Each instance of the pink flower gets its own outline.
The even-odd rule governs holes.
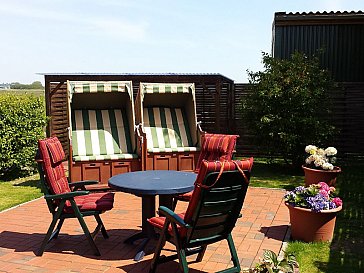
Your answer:
[[[328,192],[329,194],[330,190],[330,187],[324,182],[319,182],[318,185],[320,186],[320,190],[321,189],[320,191],[320,193],[322,189],[324,191]]]
[[[322,189],[319,190],[321,191],[319,191],[321,195],[325,197],[327,199],[329,199],[329,193],[326,191]]]
[[[335,203],[335,204],[337,207],[342,206],[343,202],[342,201],[339,197],[334,197],[336,198],[333,198],[332,202]]]

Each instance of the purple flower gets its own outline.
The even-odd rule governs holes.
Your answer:
[[[331,194],[336,190],[332,187],[330,188],[325,182],[321,182],[317,184],[313,184],[306,188],[302,186],[297,187],[292,191],[287,192],[284,196],[284,201],[292,206],[297,207],[307,208],[315,212],[319,212],[323,210],[327,210],[336,208],[342,205],[342,201],[339,197],[334,198]]]

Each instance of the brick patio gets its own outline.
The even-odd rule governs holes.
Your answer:
[[[51,215],[43,198],[24,204],[0,213],[0,272],[126,272],[131,273],[148,272],[153,251],[156,241],[149,244],[147,248],[147,254],[142,261],[136,263],[133,259],[138,245],[129,245],[122,243],[126,238],[140,230],[141,212],[141,199],[132,195],[121,193],[117,193],[115,197],[115,208],[101,216],[110,236],[106,241],[100,233],[95,241],[103,255],[99,258],[93,255],[76,219],[66,219],[58,239],[48,244],[43,257],[35,256],[51,221]],[[263,249],[270,249],[278,253],[287,234],[289,219],[288,211],[282,201],[284,190],[258,188],[249,188],[242,212],[244,217],[239,219],[233,233],[233,237],[242,268],[249,267],[254,264],[262,254]],[[223,241],[209,246],[202,262],[189,264],[190,273],[207,272],[214,272],[229,267],[230,259],[227,243]],[[159,266],[157,272],[178,272],[178,262],[171,262],[166,264]],[[91,231],[96,225],[94,219],[87,217],[87,223]],[[180,202],[175,211],[180,211],[185,208],[186,203]],[[166,244],[167,248],[172,250],[173,246]]]

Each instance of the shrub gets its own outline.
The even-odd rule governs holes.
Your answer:
[[[328,120],[330,112],[330,104],[327,91],[334,85],[327,71],[321,69],[317,57],[308,58],[302,53],[295,52],[290,59],[276,59],[264,52],[262,57],[264,66],[264,70],[260,72],[254,72],[248,71],[249,81],[252,85],[252,91],[242,103],[243,120],[247,122],[255,137],[256,143],[267,155],[276,156],[282,156],[286,161],[295,165],[303,163],[304,158],[303,150],[307,143],[317,143],[321,145],[327,144],[327,141],[333,137],[334,128]]]
[[[37,146],[37,140],[44,136],[44,127],[46,124],[45,110],[43,100],[32,95],[26,95],[0,94],[0,178],[4,180],[11,179],[29,174],[33,172],[35,167],[34,158]]]

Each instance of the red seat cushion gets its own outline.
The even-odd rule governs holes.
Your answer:
[[[162,230],[165,222],[166,217],[158,216],[160,217],[153,217],[149,219],[147,219],[149,223],[155,227],[156,228]],[[178,213],[180,214],[176,214],[183,219],[184,219],[185,213]],[[172,236],[172,226],[170,225],[168,229],[169,232]],[[180,234],[181,232],[182,227],[177,225],[177,228],[179,232]]]
[[[74,198],[78,207],[79,207],[80,211],[105,211],[110,210],[113,208],[114,198],[114,193],[92,193],[88,195],[78,196]],[[73,211],[70,202],[66,202],[64,209],[65,213],[72,213]]]

